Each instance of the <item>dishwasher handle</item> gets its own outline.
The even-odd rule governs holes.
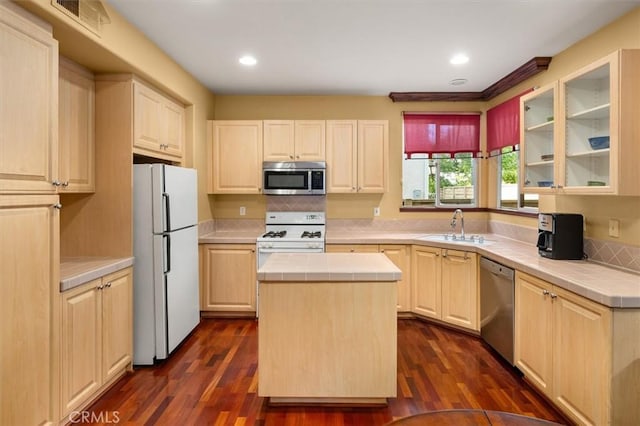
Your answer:
[[[513,269],[493,261],[485,257],[481,257],[480,262],[480,268],[486,270],[495,275],[504,277],[511,281],[514,277],[515,273]]]

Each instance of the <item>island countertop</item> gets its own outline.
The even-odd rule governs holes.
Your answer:
[[[275,253],[270,255],[263,266],[258,269],[256,278],[260,281],[294,281],[298,282],[311,281],[397,281],[401,279],[401,270],[382,253]]]

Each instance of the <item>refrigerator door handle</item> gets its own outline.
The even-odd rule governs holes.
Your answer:
[[[165,274],[171,271],[171,240],[170,235],[165,234],[164,236],[163,234],[163,241],[164,255],[163,257],[165,261],[164,269],[163,273]]]
[[[168,193],[163,192],[162,195],[164,203],[164,218],[165,224],[164,230],[167,231],[171,231],[170,216],[171,218],[170,211],[170,197]]]

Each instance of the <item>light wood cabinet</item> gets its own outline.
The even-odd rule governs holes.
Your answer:
[[[411,312],[411,293],[410,289],[411,277],[411,246],[405,245],[394,245],[384,244],[379,246],[379,252],[384,254],[401,270],[402,278],[397,283],[397,312]]]
[[[640,368],[637,364],[637,356],[640,346],[637,337],[640,333],[640,309],[610,309],[530,275],[517,271],[515,293],[515,355],[516,365],[534,385],[550,398],[555,405],[578,424],[590,425],[613,424],[634,424],[640,416],[637,397],[640,392]]]
[[[406,245],[380,244],[382,245],[372,244],[327,244],[324,250],[328,253],[374,253],[376,252],[383,253],[402,271],[402,279],[397,282],[397,312],[407,312],[411,311],[411,290],[410,286],[411,280],[411,247]]]
[[[131,367],[133,349],[132,322],[132,269],[127,268],[65,292],[60,296],[62,317],[61,397],[62,401],[61,414],[63,418],[73,411],[85,406],[113,381]]]
[[[77,64],[60,56],[59,61],[59,109],[58,113],[59,131],[59,155],[58,159],[59,169],[60,192],[75,192],[90,193],[95,191],[95,129],[94,125],[95,115],[95,88],[93,74]]]
[[[477,274],[478,264],[477,254],[463,251],[417,246],[413,246],[411,255],[412,311],[417,314],[443,321],[450,324],[477,331],[479,330],[479,313],[478,280]]]
[[[138,80],[133,80],[134,92],[134,128],[133,153],[173,161],[181,162],[184,152],[185,128],[185,111],[184,106],[164,95],[158,91]]]
[[[263,157],[264,161],[325,161],[325,120],[265,120],[263,123]]]
[[[557,81],[539,88],[521,97],[520,102],[520,138],[521,142],[520,155],[520,168],[522,175],[520,182],[520,190],[524,193],[539,193],[552,192],[555,188],[556,160],[561,161],[555,157],[557,133],[556,126],[558,115],[558,108]]]
[[[640,154],[636,135],[640,133],[640,121],[636,120],[640,112],[640,83],[636,77],[640,72],[640,48],[617,51],[559,80],[522,97],[521,104],[521,168],[524,174],[521,185],[522,192],[576,194],[605,194],[635,196],[640,195],[640,171],[636,164]],[[605,137],[609,139],[608,144],[593,148],[588,140],[595,137]]]
[[[388,188],[388,120],[328,120],[326,125],[327,129],[326,143],[327,159],[327,192],[332,193],[384,193]]]
[[[257,194],[262,192],[263,122],[256,120],[251,121],[235,120],[229,121],[208,121],[208,193],[219,194]]]
[[[358,136],[357,140],[358,152],[358,192],[371,193],[383,193],[387,191],[388,187],[388,160],[389,156],[388,149],[388,120],[358,120]]]
[[[219,312],[230,312],[254,314],[256,310],[256,295],[257,291],[256,270],[256,261],[255,244],[206,244],[200,246],[201,275],[201,307],[202,311]]]
[[[434,247],[412,246],[411,263],[412,311],[417,314],[436,319],[441,319],[441,305],[442,301],[441,292],[441,272],[440,249]]]
[[[58,202],[58,195],[4,195],[0,199],[0,286],[2,293],[0,300],[0,311],[2,315],[0,322],[0,347],[2,351],[0,358],[0,369],[2,376],[0,383],[0,425],[28,425],[52,423],[57,420],[58,406],[59,366],[58,305],[52,301],[58,296],[59,270],[59,211],[54,207]]]
[[[57,188],[53,183],[58,181],[58,42],[53,38],[50,25],[36,18],[19,7],[9,2],[1,2],[0,7],[0,75],[0,153],[0,193],[55,193]]]

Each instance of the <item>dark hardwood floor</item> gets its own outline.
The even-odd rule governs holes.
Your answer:
[[[203,319],[200,325],[169,360],[154,367],[137,368],[118,383],[89,409],[95,424],[118,424],[161,425],[382,425],[402,417],[433,410],[460,409],[480,409],[510,412],[563,423],[564,419],[523,381],[514,369],[502,363],[480,339],[419,320],[398,319],[398,398],[390,399],[388,406],[367,408],[293,407],[269,407],[264,398],[257,397],[257,321],[245,319]]]

